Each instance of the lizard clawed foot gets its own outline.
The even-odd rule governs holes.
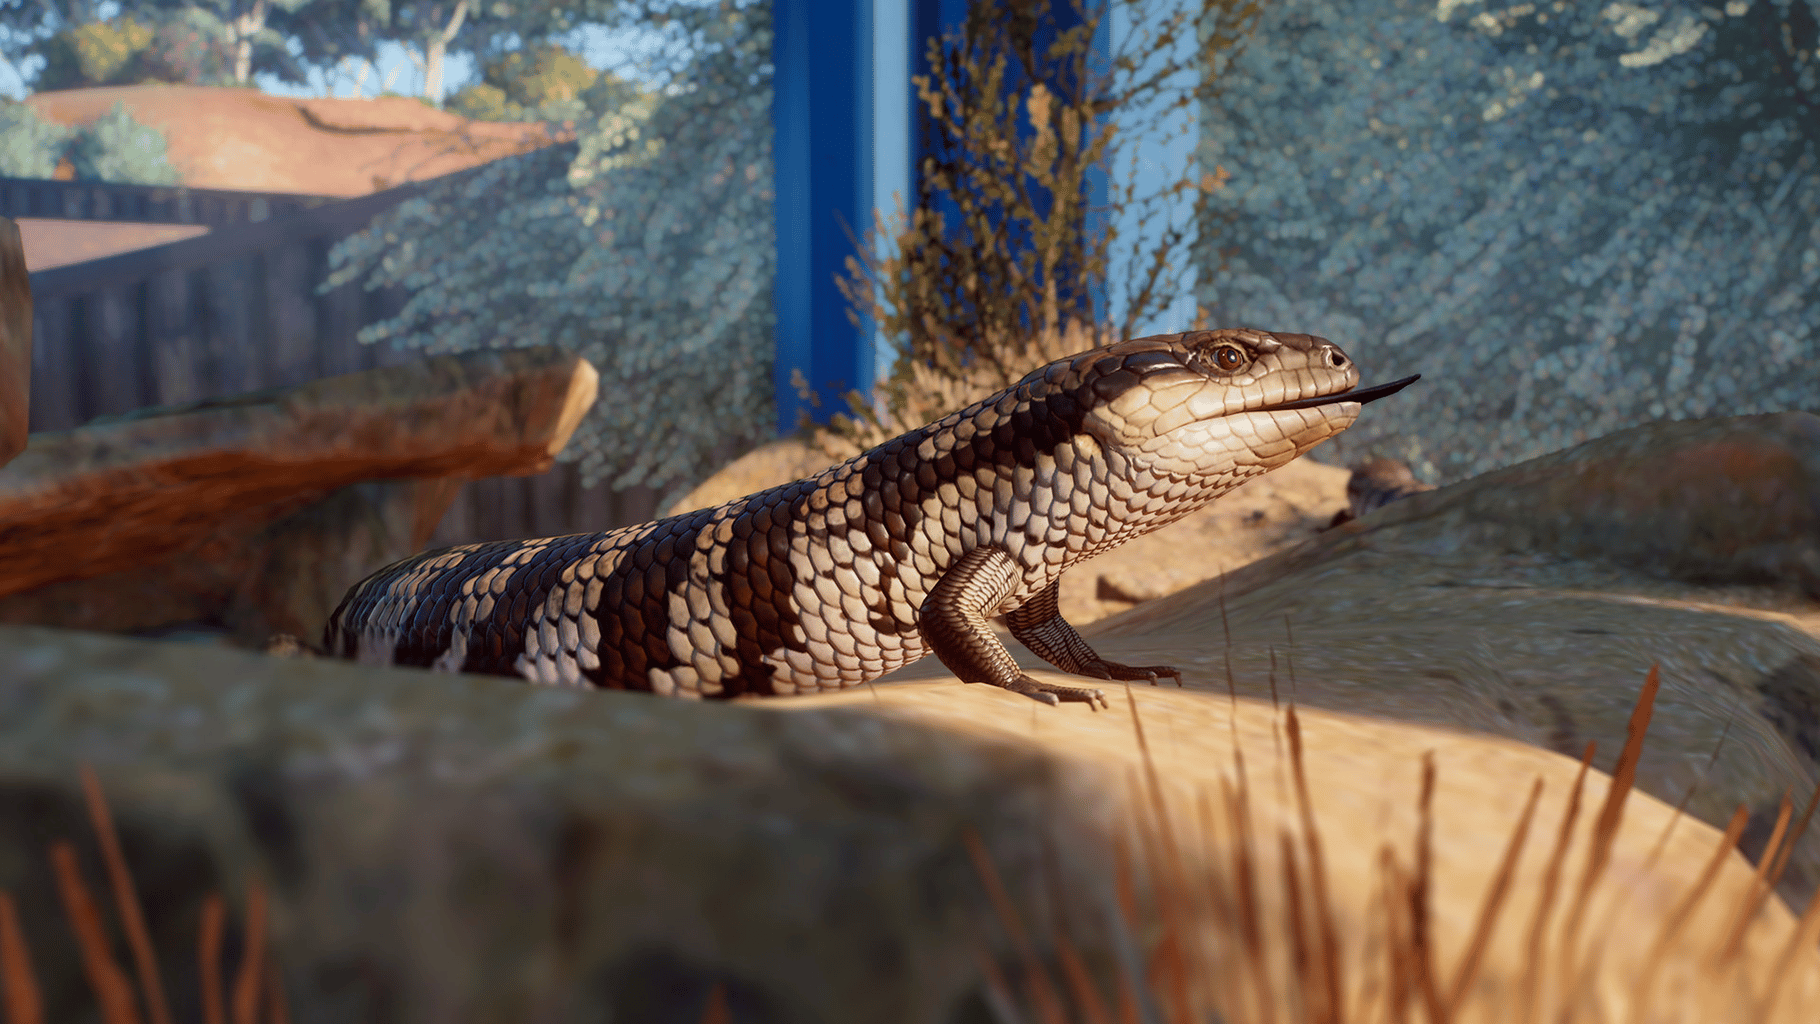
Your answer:
[[[1074,687],[1043,682],[1027,675],[1019,674],[1013,682],[1001,684],[1005,689],[1021,694],[1054,707],[1063,702],[1085,702],[1096,712],[1103,707],[1109,708],[1109,704],[1102,690],[1095,688]]]
[[[1183,685],[1183,675],[1180,669],[1167,665],[1145,666],[1131,666],[1103,660],[1095,667],[1102,671],[1086,673],[1115,681],[1146,681],[1153,685],[1157,685],[1162,677],[1171,677],[1179,688]]]

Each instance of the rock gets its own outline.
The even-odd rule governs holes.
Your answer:
[[[1224,693],[1230,683],[1245,698],[1295,697],[1305,706],[1504,736],[1573,756],[1596,740],[1599,766],[1609,768],[1623,742],[1634,683],[1655,663],[1661,666],[1662,690],[1637,786],[1709,823],[1723,824],[1740,803],[1753,811],[1741,848],[1753,857],[1766,842],[1785,791],[1805,802],[1820,774],[1820,609],[1812,602],[1814,554],[1820,539],[1820,420],[1805,413],[1651,425],[1410,498],[1228,574],[1099,623],[1084,632],[1105,657],[1141,664],[1177,663],[1191,688]],[[1820,830],[1809,830],[1794,854],[1780,891],[1804,901],[1820,886]],[[1014,647],[1022,665],[1041,664]],[[919,665],[906,678],[940,669]]]
[[[1656,423],[1612,434],[1562,452],[1528,461],[1404,503],[1385,513],[1386,525],[1422,521],[1427,525],[1404,531],[1408,535],[1425,534],[1440,544],[1467,543],[1505,552],[1532,552],[1613,562],[1672,579],[1703,584],[1765,584],[1820,600],[1820,417],[1803,411],[1763,415]]]
[[[380,566],[421,551],[464,480],[450,478],[371,481],[341,488],[268,522],[269,506],[221,517],[210,532],[184,550],[132,568],[85,579],[59,582],[0,598],[0,623],[44,625],[260,647],[276,632],[314,639],[348,588]]]
[[[32,340],[32,296],[19,229],[11,219],[0,217],[0,467],[4,465],[25,448],[27,441]]]
[[[593,398],[594,372],[587,362],[551,349],[438,359],[200,406],[148,411],[70,432],[35,436],[26,456],[0,474],[0,622],[215,640],[257,647],[276,631],[313,639],[348,587],[380,566],[422,550],[468,474],[523,475],[545,470]],[[31,545],[3,543],[7,536],[34,538]]]
[[[1062,920],[1100,986],[1131,946],[1112,915],[1115,843],[1136,859],[1141,896],[1171,868],[1141,782],[1146,770],[1123,691],[1111,713],[1045,708],[1006,692],[947,680],[815,697],[708,705],[627,693],[540,689],[518,683],[14,627],[0,628],[0,886],[14,894],[57,1020],[86,1013],[78,960],[62,932],[43,847],[58,836],[79,839],[92,883],[100,878],[82,807],[76,766],[93,764],[110,799],[172,993],[196,991],[192,954],[202,896],[260,879],[272,898],[270,940],[294,1020],[586,1020],[696,1022],[717,982],[739,1022],[958,1022],[990,1019],[976,952],[983,947],[1016,980],[1023,971],[967,849],[971,832],[1042,952]],[[1162,687],[1132,690],[1184,879],[1250,897],[1269,971],[1249,969],[1238,927],[1198,896],[1168,903],[1200,982],[1229,994],[1263,985],[1281,1005],[1319,983],[1292,953],[1315,907],[1328,908],[1355,1006],[1384,991],[1382,850],[1414,872],[1422,755],[1436,763],[1427,935],[1444,979],[1458,961],[1533,779],[1544,787],[1501,920],[1459,1020],[1505,1019],[1530,956],[1523,940],[1577,768],[1570,758],[1508,741],[1306,709],[1299,715],[1308,789],[1322,847],[1324,888],[1313,887],[1304,854],[1285,862],[1282,843],[1306,850],[1286,756],[1286,720],[1267,703]],[[1603,1019],[1627,1019],[1642,969],[1657,970],[1656,1006],[1688,1006],[1699,1020],[1768,1020],[1754,1003],[1793,933],[1791,912],[1775,897],[1742,919],[1743,956],[1701,974],[1752,890],[1752,870],[1735,852],[1714,861],[1714,881],[1674,941],[1656,945],[1722,837],[1643,794],[1632,794],[1619,817],[1610,862],[1584,905],[1585,992]],[[1783,972],[1782,1020],[1820,997],[1820,962],[1798,947]],[[1589,777],[1562,878],[1573,895],[1608,780]],[[1556,935],[1551,928],[1540,965],[1551,992],[1562,991]],[[1225,795],[1242,792],[1250,839],[1240,844]]]
[[[1337,526],[1389,504],[1415,494],[1433,490],[1434,486],[1417,480],[1409,466],[1400,460],[1385,458],[1377,458],[1355,465],[1348,480],[1346,490],[1348,507],[1335,514],[1330,526]]]
[[[524,475],[545,471],[594,399],[597,376],[585,359],[555,350],[540,349],[447,356],[221,400],[144,410],[61,432],[33,435],[25,452],[0,472],[0,596],[138,567],[201,545],[228,520],[237,530],[277,519],[343,487],[366,480]]]

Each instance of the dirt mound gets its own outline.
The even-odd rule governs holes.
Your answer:
[[[344,196],[365,194],[410,181],[424,180],[549,144],[561,138],[539,125],[476,122],[440,111],[411,98],[351,99],[301,99],[269,95],[250,89],[155,84],[46,92],[25,99],[45,119],[68,125],[90,123],[120,102],[139,120],[166,132],[170,158],[186,186]]]

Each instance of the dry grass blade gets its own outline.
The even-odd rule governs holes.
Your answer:
[[[234,1024],[256,1024],[261,982],[264,971],[266,900],[265,892],[256,879],[249,879],[243,954],[233,993],[233,1006]]]
[[[143,914],[109,810],[93,770],[86,763],[80,767],[80,777],[92,825],[97,835],[122,928],[134,960],[142,998],[151,1024],[170,1024],[170,1016],[157,963]]]
[[[723,984],[717,982],[709,992],[700,1024],[731,1024],[731,1018]]]
[[[1245,974],[1252,982],[1258,1021],[1274,1020],[1274,1002],[1270,992],[1269,966],[1263,939],[1262,918],[1257,897],[1259,889],[1254,869],[1247,794],[1241,783],[1237,788],[1222,776],[1221,789],[1232,837],[1234,893],[1245,959]]]
[[[1769,974],[1770,985],[1757,1016],[1759,1020],[1774,1021],[1774,1013],[1791,974],[1794,958],[1803,951],[1811,952],[1820,936],[1820,895],[1810,901],[1793,933],[1778,958],[1775,969]]]
[[[1289,923],[1290,953],[1291,958],[1290,977],[1298,979],[1307,979],[1314,975],[1310,962],[1310,945],[1302,897],[1302,889],[1295,843],[1285,828],[1279,831],[1279,852]],[[1296,985],[1291,987],[1290,998],[1301,1002],[1300,1012],[1293,1001],[1290,1009],[1291,1017],[1309,1021],[1325,1021],[1331,1019],[1332,1008],[1325,1004],[1325,990],[1313,985]]]
[[[1022,923],[976,830],[969,828],[962,835],[969,854],[1001,921],[1012,940],[1015,950],[1026,968],[1026,980],[1032,1001],[1038,1006],[1038,1012],[1048,1016],[1059,1015],[1061,1003],[1056,988],[1040,965],[1029,935]]]
[[[1420,792],[1415,875],[1409,888],[1411,955],[1417,983],[1430,1024],[1446,1024],[1449,1018],[1441,998],[1434,962],[1435,956],[1430,929],[1429,899],[1432,885],[1433,796],[1435,781],[1434,751],[1425,751],[1423,757],[1422,787]]]
[[[1724,835],[1693,885],[1666,919],[1637,980],[1633,994],[1631,1019],[1638,1024],[1649,1020],[1648,1009],[1654,983],[1665,953],[1679,937],[1700,901],[1709,893],[1721,867],[1735,848],[1749,818],[1747,809],[1740,806],[1734,814]]]
[[[1543,939],[1557,897],[1561,871],[1570,845],[1574,826],[1580,808],[1584,785],[1597,744],[1589,741],[1584,750],[1576,776],[1549,861],[1546,867],[1527,938],[1524,976],[1521,992],[1521,1021],[1525,1024],[1532,1022],[1539,998]]]
[[[1542,778],[1537,778],[1534,782],[1528,799],[1487,892],[1466,950],[1457,965],[1447,996],[1448,1016],[1457,1016],[1461,1010],[1509,891],[1543,787]]]
[[[1398,865],[1394,850],[1387,843],[1380,848],[1380,871],[1384,879],[1383,896],[1389,983],[1387,987],[1388,1020],[1396,1024],[1407,1022],[1407,1009],[1415,987],[1413,980],[1415,969],[1411,962],[1412,944],[1405,923],[1407,904],[1406,899],[1410,884]]]
[[[1138,931],[1140,919],[1136,899],[1130,853],[1122,835],[1114,835],[1115,882],[1118,919],[1113,924],[1117,937],[1123,939]],[[1122,954],[1119,974],[1120,1024],[1140,1024],[1140,1019],[1148,1024],[1149,1018],[1141,1013],[1137,958],[1134,942],[1121,947]]]
[[[1314,953],[1314,963],[1325,992],[1325,999],[1333,1024],[1344,1024],[1342,964],[1337,927],[1334,919],[1318,826],[1314,817],[1306,773],[1302,735],[1296,708],[1292,703],[1286,715],[1297,803],[1308,860],[1314,910],[1318,932],[1318,941]]]
[[[1720,963],[1732,960],[1741,952],[1744,932],[1770,893],[1767,876],[1780,851],[1787,829],[1792,811],[1792,788],[1785,791],[1780,803],[1778,816],[1767,844],[1761,854],[1754,877],[1750,896],[1739,904],[1719,955]]]
[[[1055,935],[1055,943],[1065,979],[1074,1004],[1087,1024],[1113,1024],[1105,1001],[1088,971],[1085,963],[1063,929],[1057,928]]]
[[[86,973],[100,1005],[103,1024],[138,1024],[140,1019],[135,1007],[130,984],[114,959],[101,915],[81,876],[74,847],[69,842],[58,842],[51,847],[50,857],[67,917],[77,940]]]
[[[1628,722],[1626,742],[1615,767],[1605,800],[1594,822],[1591,843],[1577,889],[1577,895],[1570,907],[1558,948],[1562,977],[1572,976],[1572,963],[1578,959],[1577,948],[1580,928],[1593,890],[1607,865],[1628,795],[1634,784],[1637,768],[1659,685],[1659,665],[1652,665]]]
[[[973,944],[975,957],[985,982],[988,1007],[1000,1024],[1021,1024],[1022,1018],[1018,1013],[1007,981],[993,957],[977,941]]]
[[[267,982],[266,986],[268,1018],[269,1024],[289,1024],[288,1010],[283,991],[281,973],[274,959],[268,958]]]
[[[1188,964],[1204,962],[1198,950],[1190,947],[1192,931],[1184,917],[1191,896],[1165,796],[1131,687],[1127,681],[1125,690],[1143,766],[1148,799],[1152,809],[1156,843],[1161,849],[1160,871],[1153,873],[1165,930],[1165,940],[1158,949],[1167,980],[1173,1020],[1185,1023],[1191,1018]]]
[[[1793,850],[1804,834],[1820,802],[1820,786],[1817,786],[1810,799],[1798,823],[1782,847],[1768,878],[1768,886],[1773,890],[1780,881]]]
[[[3,993],[6,1024],[43,1024],[43,1003],[31,965],[28,947],[18,923],[15,905],[9,893],[0,889],[0,989]]]
[[[204,1024],[225,1024],[225,1010],[222,992],[222,942],[225,925],[225,906],[219,894],[211,894],[203,903],[198,942],[198,966]]]
[[[1044,865],[1051,905],[1054,910],[1051,934],[1066,986],[1075,1006],[1087,1024],[1112,1024],[1105,1000],[1093,979],[1084,960],[1070,938],[1071,927],[1067,901],[1061,885],[1061,872],[1054,844],[1046,841],[1044,845]]]

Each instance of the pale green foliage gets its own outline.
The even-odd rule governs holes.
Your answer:
[[[589,109],[586,96],[604,77],[573,52],[558,45],[533,45],[514,50],[485,64],[482,81],[471,84],[449,97],[443,109],[475,119],[497,121],[558,121],[585,117]]]
[[[599,83],[585,95],[592,116],[579,126],[579,144],[489,164],[396,209],[335,249],[330,287],[351,280],[410,288],[413,296],[399,316],[364,330],[362,340],[440,352],[555,344],[587,357],[601,372],[600,398],[562,456],[580,462],[584,480],[685,488],[711,472],[723,458],[765,436],[775,413],[772,394],[774,256],[769,65],[771,41],[769,5],[761,0],[732,0],[724,4],[666,3],[643,9],[667,28],[681,51],[671,81],[655,95],[642,95],[622,82]]]
[[[519,112],[507,97],[505,90],[495,85],[483,81],[470,84],[452,94],[445,100],[444,109],[449,112],[477,120],[494,121],[507,121],[520,120]]]
[[[121,16],[109,20],[71,26],[44,41],[39,50],[45,61],[35,78],[34,87],[40,91],[124,83],[130,80],[136,59],[152,42],[155,31],[153,26],[128,16]]]
[[[0,176],[47,179],[52,177],[56,166],[75,131],[62,125],[41,119],[29,105],[0,99]]]
[[[1456,479],[1653,419],[1724,416],[1820,406],[1820,2],[1801,0],[1510,3],[1503,0],[1281,0],[1266,6],[1253,43],[1222,72],[1237,82],[1205,109],[1202,160],[1231,174],[1215,203],[1229,218],[1225,254],[1206,253],[1202,298],[1225,322],[1322,334],[1345,346],[1373,380],[1424,372],[1415,390],[1370,407],[1339,443],[1344,458],[1394,454],[1432,478]]]
[[[109,112],[79,131],[69,152],[78,178],[130,184],[159,185],[177,184],[181,177],[168,160],[166,139],[162,132],[133,118],[118,101]]]

